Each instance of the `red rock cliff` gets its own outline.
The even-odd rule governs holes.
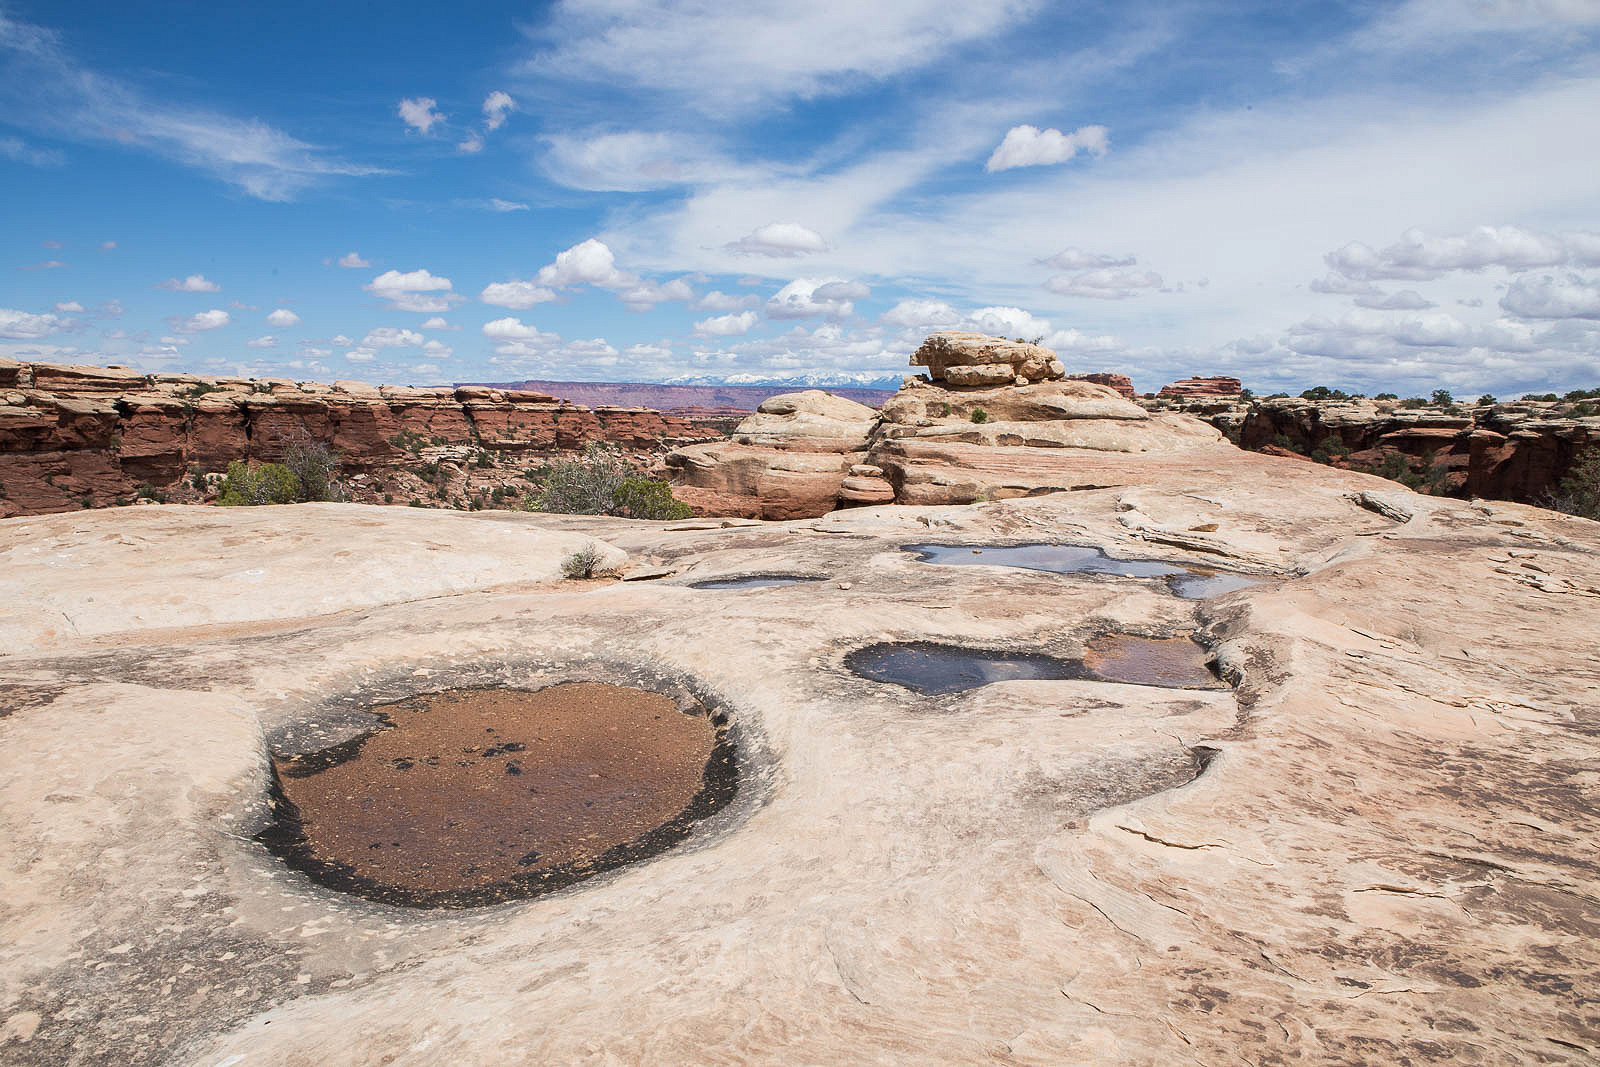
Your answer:
[[[719,436],[689,420],[646,409],[578,406],[535,392],[478,387],[438,388],[378,387],[356,382],[314,383],[144,373],[122,368],[74,367],[0,360],[0,518],[108,505],[146,485],[163,490],[202,470],[223,470],[232,459],[276,461],[296,439],[326,443],[340,454],[346,474],[393,468],[414,458],[405,448],[407,440],[480,448],[499,455],[582,450],[590,442],[609,442],[636,451],[655,451]]]

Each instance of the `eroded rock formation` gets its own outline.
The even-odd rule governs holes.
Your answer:
[[[1533,401],[1411,408],[1390,399],[1315,400],[1298,397],[1274,397],[1247,401],[1241,398],[1186,396],[1144,402],[1152,411],[1175,410],[1209,421],[1246,448],[1317,457],[1346,468],[1377,471],[1389,464],[1392,470],[1404,470],[1453,495],[1538,503],[1557,489],[1575,459],[1587,448],[1600,446],[1600,419],[1567,402]]]
[[[277,379],[214,378],[0,360],[0,517],[103,506],[132,497],[143,485],[164,491],[201,472],[223,470],[233,459],[279,460],[292,440],[322,442],[339,452],[347,475],[379,471],[409,462],[407,443],[424,441],[433,446],[472,446],[506,458],[580,449],[595,440],[643,451],[718,436],[685,419],[642,409],[578,407],[538,393],[482,387],[407,388],[340,381],[330,386]]]
[[[812,518],[841,507],[892,502],[922,504],[957,503],[1022,496],[1073,488],[1072,457],[1094,452],[1143,453],[1219,447],[1223,435],[1200,421],[1184,416],[1150,412],[1122,396],[1115,383],[1101,384],[1082,376],[1068,379],[1054,352],[1039,345],[952,331],[931,335],[911,357],[912,365],[928,367],[930,378],[913,377],[878,411],[815,391],[772,398],[737,428],[731,443],[704,444],[672,453],[667,460],[677,494],[705,513],[769,518]]]
[[[1183,379],[1163,387],[1158,394],[1163,397],[1237,397],[1243,392],[1242,382],[1236,378],[1220,376]]]

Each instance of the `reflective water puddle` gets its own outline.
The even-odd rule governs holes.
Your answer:
[[[1227,688],[1208,667],[1206,650],[1187,637],[1158,639],[1111,633],[1089,641],[1081,662],[1038,653],[1008,652],[931,642],[889,642],[870,645],[847,654],[843,663],[848,670],[869,680],[899,685],[920,694],[939,695],[960,692],[999,682],[1025,680],[1093,680],[1177,688]]]
[[[901,549],[916,554],[919,561],[943,565],[1003,566],[1065,574],[1104,574],[1128,577],[1165,578],[1174,594],[1187,599],[1202,599],[1259,584],[1262,580],[1250,576],[1195,567],[1187,567],[1154,560],[1128,560],[1111,557],[1100,548],[1046,543],[1016,545],[906,544]]]
[[[323,885],[387,903],[416,907],[466,907],[537,895],[664,850],[687,836],[693,823],[728,804],[736,789],[736,763],[726,732],[704,714],[685,714],[665,695],[586,681],[537,690],[465,689],[421,696],[374,709],[390,725],[354,741],[314,754],[274,760],[277,821],[259,838],[278,855]]]

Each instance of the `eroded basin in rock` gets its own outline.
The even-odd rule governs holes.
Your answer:
[[[827,580],[822,576],[783,574],[756,574],[710,579],[690,583],[691,588],[706,590],[731,590],[759,588],[781,587],[821,582]]]
[[[725,727],[704,713],[683,713],[671,699],[655,692],[594,682],[575,682],[539,690],[457,689],[412,698],[374,708],[386,726],[356,740],[312,754],[274,759],[276,820],[260,839],[285,861],[323,885],[386,903],[415,907],[466,907],[540,895],[609,869],[654,855],[686,838],[695,822],[726,806],[738,787],[735,754]]]
[[[1244,575],[1150,560],[1131,560],[1115,558],[1096,547],[1048,543],[1008,545],[934,544],[903,544],[902,550],[916,555],[919,561],[943,565],[1003,566],[1062,574],[1105,574],[1126,577],[1165,578],[1174,594],[1187,599],[1202,599],[1258,584],[1261,580]]]
[[[1152,638],[1126,634],[1106,634],[1086,642],[1082,664],[1095,677],[1106,680],[1173,688],[1226,687],[1212,671],[1206,650],[1189,637]]]
[[[946,695],[1005,681],[1036,680],[1091,680],[1175,688],[1226,688],[1209,667],[1207,651],[1187,635],[1160,639],[1112,632],[1092,639],[1086,645],[1083,660],[1066,659],[1042,653],[1012,652],[923,641],[877,643],[851,652],[844,659],[845,668],[869,680],[899,685],[925,695]]]

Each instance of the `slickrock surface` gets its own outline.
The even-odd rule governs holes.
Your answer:
[[[1054,481],[1104,487],[966,506],[865,507],[778,525],[705,519],[668,524],[510,513],[413,512],[346,505],[85,512],[0,521],[0,596],[13,626],[0,651],[0,1058],[7,1062],[337,1065],[381,1063],[1592,1063],[1600,1047],[1600,822],[1600,525],[1521,506],[1418,496],[1375,478],[1213,445],[1136,451],[948,445],[1061,465]],[[461,912],[396,909],[315,886],[252,840],[266,820],[270,754],[336,742],[372,728],[371,707],[423,694],[488,685],[535,690],[573,680],[635,686],[721,710],[736,741],[742,781],[734,801],[675,848],[538,899]],[[1113,631],[1158,639],[1198,632],[1234,688],[1178,689],[1067,679],[1007,682],[940,697],[861,679],[843,668],[850,652],[880,642],[931,642],[1076,659]],[[1096,544],[1114,555],[1241,569],[1268,581],[1206,602],[1175,598],[1163,580],[922,563],[900,545],[928,542]],[[591,535],[629,555],[623,582],[556,581],[554,561]],[[826,582],[733,591],[693,590],[692,581],[751,574],[828,575]],[[445,569],[450,553],[498,544],[501,572]]]
[[[478,386],[415,388],[339,381],[329,385],[280,379],[205,378],[181,374],[148,374],[126,369],[23,363],[0,359],[0,518],[104,506],[148,486],[160,491],[183,487],[199,471],[223,471],[232,459],[278,461],[292,441],[320,442],[340,453],[346,475],[392,470],[417,459],[404,445],[469,446],[512,459],[528,454],[581,450],[595,440],[645,450],[721,436],[685,419],[645,409],[579,407],[536,392]]]

